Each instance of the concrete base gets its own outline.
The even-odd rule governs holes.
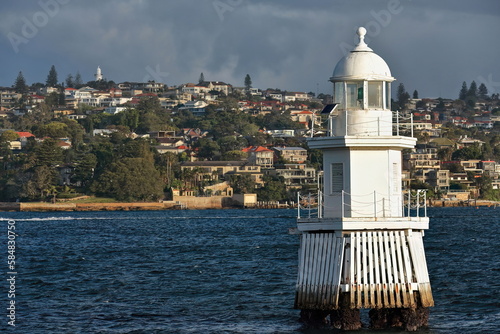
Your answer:
[[[331,327],[343,330],[358,330],[362,328],[362,324],[360,318],[360,309],[352,309],[348,307],[349,301],[349,296],[346,294],[340,296],[340,304],[342,307],[336,310],[301,310],[301,315],[300,320],[308,326],[314,328]]]
[[[416,331],[423,327],[428,326],[429,310],[428,308],[420,307],[411,309],[409,308],[381,309],[373,309],[369,311],[370,323],[370,328],[379,330],[380,329],[388,329],[393,328],[402,329],[406,331]]]

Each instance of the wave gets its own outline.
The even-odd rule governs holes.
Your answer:
[[[43,217],[21,218],[6,218],[0,217],[0,221],[45,221],[59,221],[82,220],[111,220],[120,219],[118,220],[126,219],[157,220],[188,220],[192,219],[195,220],[204,219],[208,218],[205,216],[166,216],[144,217],[129,217],[125,216],[105,217],[99,217],[95,216],[89,217],[84,217],[64,216],[60,217],[54,216],[49,217]],[[288,219],[296,217],[281,216],[277,217],[263,216],[211,216],[210,219],[217,219],[215,220],[223,219],[227,220],[242,219]]]
[[[116,219],[112,217],[35,217],[33,218],[0,218],[0,221],[13,221],[11,220],[18,221],[55,221],[76,220],[105,220]]]

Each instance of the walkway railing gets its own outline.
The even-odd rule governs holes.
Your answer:
[[[343,126],[346,134],[356,136],[354,135],[362,136],[368,134],[373,135],[374,129],[362,131],[353,130],[358,128],[359,125],[363,125],[377,123],[376,130],[376,135],[380,135],[383,128],[392,126],[394,136],[400,136],[400,132],[404,132],[404,135],[414,136],[414,128],[413,113],[408,116],[404,116],[398,111],[392,111],[392,122],[379,117],[365,118],[367,120],[363,122],[353,122],[348,110],[342,112],[345,113],[345,123]],[[336,136],[333,126],[333,120],[338,118],[340,115],[332,115],[328,117],[328,127],[327,136]]]
[[[338,195],[340,198],[340,205],[336,209],[341,211],[339,216],[343,218],[366,217],[381,218],[390,217],[394,217],[392,208],[393,204],[402,207],[402,217],[427,217],[427,201],[425,188],[416,190],[410,190],[403,193],[400,201],[396,203],[391,203],[389,196],[378,193],[375,191],[369,194],[355,195],[343,191]],[[309,193],[305,194],[297,193],[297,218],[323,218],[325,209],[324,197],[322,192],[318,191],[317,195]]]

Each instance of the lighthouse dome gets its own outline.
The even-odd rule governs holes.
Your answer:
[[[340,60],[337,64],[329,81],[360,80],[380,80],[392,82],[396,79],[391,76],[390,69],[385,61],[370,48],[367,45],[364,41],[364,37],[366,33],[366,28],[360,27],[357,31],[360,40],[357,46],[347,55]]]

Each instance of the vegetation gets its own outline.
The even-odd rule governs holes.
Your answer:
[[[249,146],[296,146],[307,147],[303,138],[273,138],[261,130],[268,129],[303,129],[304,125],[291,120],[290,111],[276,108],[257,115],[241,110],[238,102],[246,97],[236,92],[226,95],[217,91],[217,100],[206,106],[204,116],[199,116],[178,106],[169,111],[163,109],[157,96],[144,95],[136,104],[130,105],[123,111],[114,115],[94,111],[91,106],[79,105],[74,112],[87,116],[77,121],[56,115],[54,111],[65,104],[64,95],[54,92],[49,94],[29,112],[2,119],[2,128],[33,133],[37,139],[31,138],[23,139],[23,150],[14,153],[10,148],[10,142],[20,139],[16,131],[8,130],[0,133],[0,201],[28,200],[33,201],[51,201],[58,197],[70,198],[83,194],[122,201],[155,201],[163,198],[172,188],[189,189],[203,195],[203,187],[213,183],[216,175],[202,177],[203,169],[181,170],[181,163],[189,159],[189,153],[157,153],[158,139],[147,136],[160,131],[173,131],[177,134],[183,128],[199,129],[208,131],[191,142],[190,147],[200,160],[243,161],[248,155],[241,150]],[[464,129],[448,122],[441,129],[442,136],[455,140],[465,136],[478,139],[485,143],[459,148],[443,148],[436,153],[442,161],[456,161],[473,159],[500,161],[500,137],[498,124],[492,130],[484,131],[477,128]],[[475,114],[474,107],[480,101],[497,101],[489,95],[485,85],[472,82],[469,87],[464,81],[458,99],[452,102],[440,98],[432,111],[448,117],[457,116],[473,119]],[[283,179],[265,175],[262,188],[250,176],[234,174],[224,179],[238,192],[257,192],[260,201],[293,200],[295,195],[288,192]],[[65,86],[78,88],[86,85],[102,91],[117,86],[113,81],[102,80],[83,83],[80,74],[66,76]],[[500,197],[498,190],[492,189],[489,176],[468,175],[483,198],[494,199]],[[23,75],[20,71],[13,86],[22,96],[15,106],[24,108],[29,102],[29,90],[45,87],[41,82],[28,87]],[[410,97],[403,84],[399,84],[395,108],[403,110],[409,107]],[[322,168],[322,152],[317,150],[309,150],[307,164],[318,169]],[[264,98],[251,96],[252,78],[247,74],[244,81],[248,101],[260,101]],[[46,86],[58,86],[56,68],[52,66],[47,77]],[[458,162],[442,165],[452,172],[464,172],[463,167]],[[428,132],[417,133],[420,143],[430,144],[431,138]],[[111,132],[106,136],[93,136],[94,129],[105,129]],[[426,184],[412,182],[411,188],[432,188]],[[321,108],[317,102],[303,103],[312,108]],[[499,102],[492,109],[492,114],[500,114]],[[423,98],[416,107],[427,108],[427,102]],[[414,89],[412,97],[418,99],[419,93]],[[71,143],[71,147],[63,149],[64,143]],[[205,78],[201,72],[199,82],[204,82]],[[464,187],[453,183],[451,187]],[[282,158],[278,163],[287,163]]]

